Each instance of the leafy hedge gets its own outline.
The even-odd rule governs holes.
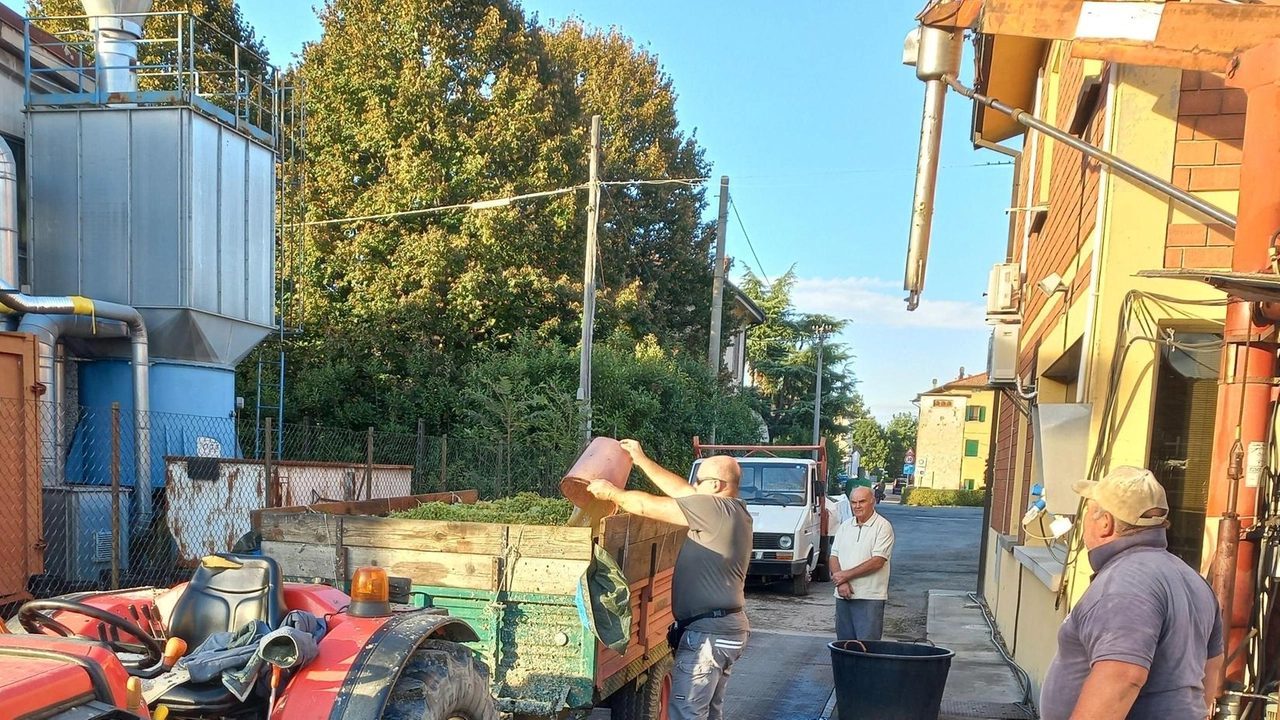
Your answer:
[[[903,490],[902,504],[912,506],[925,506],[929,507],[942,506],[983,507],[985,500],[985,488],[973,490],[954,490],[918,487],[908,487]]]

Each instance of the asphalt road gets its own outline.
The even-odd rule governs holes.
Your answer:
[[[832,691],[829,652],[825,644],[834,639],[834,593],[830,583],[813,583],[808,597],[791,597],[785,584],[747,587],[747,609],[754,633],[742,658],[734,667],[726,698],[725,717],[735,720],[815,720],[821,717]],[[886,611],[885,638],[910,640],[925,637],[927,592],[931,589],[966,590],[975,589],[982,508],[918,508],[897,505],[898,496],[890,495],[877,510],[895,526],[895,545],[891,564],[890,597]],[[608,720],[609,710],[597,710],[590,720]]]

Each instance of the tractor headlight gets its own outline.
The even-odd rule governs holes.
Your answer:
[[[794,540],[792,536],[788,535],[784,535],[779,538],[778,544],[780,548],[785,550],[792,548],[794,544]]]

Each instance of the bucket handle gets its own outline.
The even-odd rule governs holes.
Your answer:
[[[911,641],[915,644],[925,643],[932,647],[937,647],[935,643],[926,638],[918,638]]]
[[[863,653],[868,653],[865,644],[858,640],[854,639],[854,640],[843,641],[848,644],[854,644],[858,645]]]

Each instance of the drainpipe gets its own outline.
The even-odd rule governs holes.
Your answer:
[[[128,336],[128,330],[122,323],[95,319],[86,315],[48,315],[31,313],[23,316],[17,331],[35,335],[38,347],[37,382],[52,391],[54,405],[51,417],[43,413],[39,421],[41,452],[41,477],[43,486],[62,486],[65,482],[63,464],[65,456],[65,398],[66,388],[62,341],[63,337],[76,337],[102,339]]]
[[[1260,482],[1246,469],[1246,459],[1265,446],[1272,407],[1271,387],[1276,371],[1275,327],[1255,325],[1252,303],[1230,297],[1226,318],[1219,397],[1206,517],[1206,525],[1217,519],[1219,528],[1212,577],[1213,587],[1223,610],[1227,655],[1243,643],[1252,618],[1254,577],[1260,549],[1256,540],[1241,540],[1241,533],[1257,523]],[[1273,41],[1239,55],[1234,73],[1228,73],[1227,85],[1246,90],[1247,100],[1239,201],[1239,223],[1235,235],[1232,271],[1261,272],[1270,268],[1273,237],[1280,228],[1280,175],[1273,171],[1280,162],[1280,127],[1273,122],[1280,110],[1279,43]],[[1230,682],[1243,680],[1246,659],[1242,655],[1223,671]]]
[[[917,78],[925,82],[925,94],[904,287],[908,292],[908,310],[916,310],[923,289],[931,231],[946,91],[945,77],[958,74],[963,52],[963,34],[921,25],[908,35],[904,48],[904,64],[915,66]]]
[[[1077,375],[1076,403],[1084,403],[1087,393],[1093,341],[1096,330],[1097,314],[1101,285],[1101,267],[1102,241],[1110,192],[1109,185],[1111,171],[1105,163],[1100,163],[1098,185],[1098,193],[1087,305],[1079,369]],[[1108,70],[1104,106],[1102,147],[1110,152],[1114,118],[1114,99],[1117,83],[1117,66],[1111,63]]]
[[[147,332],[142,317],[136,309],[128,306],[76,296],[63,297],[33,296],[22,293],[10,286],[0,284],[0,303],[13,311],[26,314],[79,315],[123,322],[127,326],[132,350],[135,439],[135,488],[141,490],[134,493],[134,527],[145,531],[151,524],[151,484],[149,418],[149,360]]]

